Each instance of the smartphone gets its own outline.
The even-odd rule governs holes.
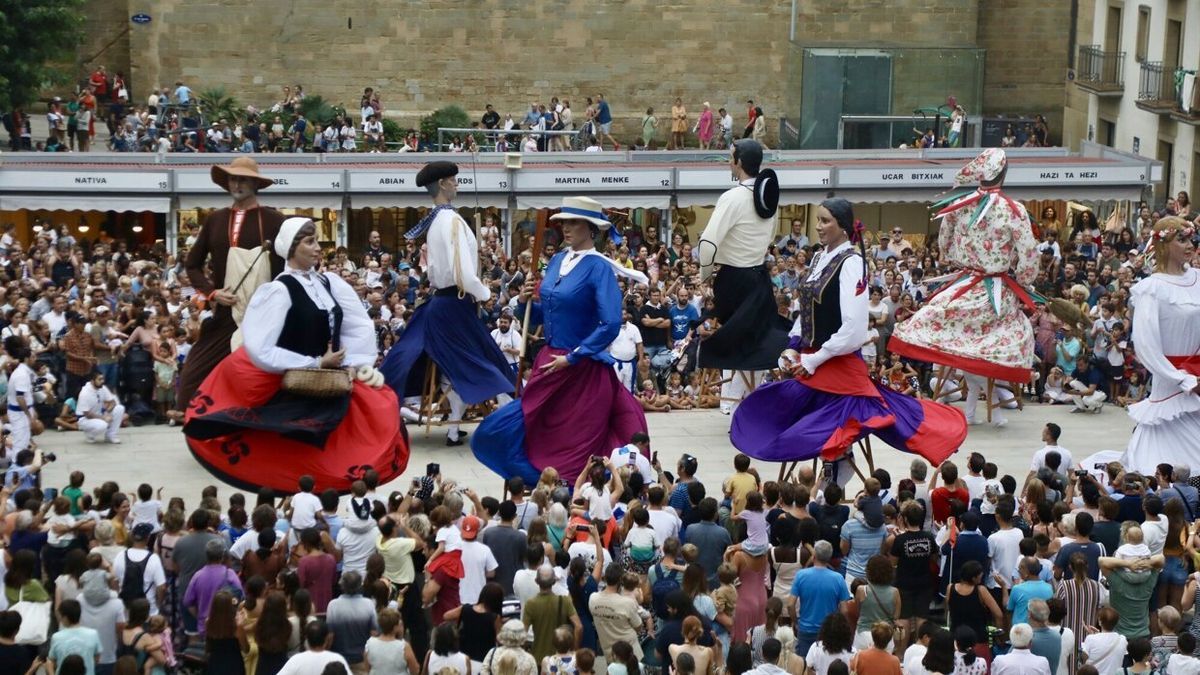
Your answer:
[[[657,464],[658,462],[658,451],[653,451],[651,457],[651,461],[652,465]]]
[[[43,488],[43,493],[45,501],[52,501],[57,498],[58,494],[57,488],[50,487],[46,488]]]

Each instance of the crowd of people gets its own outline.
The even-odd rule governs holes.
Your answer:
[[[75,471],[61,491],[40,481],[41,469],[55,458],[32,441],[37,425],[84,431],[89,441],[119,443],[122,423],[178,422],[177,373],[210,311],[182,262],[195,231],[177,258],[161,247],[131,252],[123,241],[75,239],[68,228],[39,223],[34,242],[19,242],[8,225],[0,239],[9,428],[3,498],[5,613],[0,614],[0,671],[65,673],[163,673],[179,667],[218,673],[593,673],[632,675],[656,669],[689,674],[927,673],[1036,672],[1193,672],[1197,634],[1182,625],[1197,596],[1193,556],[1200,499],[1186,465],[1160,464],[1151,476],[1115,464],[1079,471],[1057,425],[1047,425],[1028,474],[1004,474],[979,453],[932,465],[917,458],[903,480],[877,469],[849,501],[845,472],[829,480],[805,466],[789,481],[763,481],[739,453],[720,487],[697,481],[698,460],[685,454],[666,472],[642,433],[587,465],[570,488],[554,468],[506,481],[504,494],[488,497],[453,482],[433,463],[403,491],[380,494],[380,473],[369,469],[350,484],[351,498],[315,488],[311,474],[278,491],[263,487],[250,508],[244,495],[206,488],[196,509],[150,485],[94,481]],[[541,319],[526,310],[541,264],[564,243],[586,258],[602,223],[618,283],[624,321],[608,352],[617,374],[645,411],[731,406],[720,379],[697,368],[699,340],[712,333],[713,291],[688,233],[609,221],[593,200],[577,199],[563,208],[563,231],[547,227],[543,249],[508,257],[494,216],[478,230],[482,313],[515,378],[525,373],[520,325],[537,353]],[[1102,227],[1090,210],[1063,219],[1049,206],[1034,219],[1040,254],[1033,290],[1046,301],[1032,316],[1038,344],[1037,377],[1008,385],[1013,406],[1028,396],[1097,413],[1106,401],[1138,401],[1147,388],[1128,331],[1130,286],[1148,275],[1149,224],[1165,213],[1197,220],[1185,192],[1155,212],[1144,206],[1135,229],[1118,214]],[[302,218],[284,220],[274,249],[296,275],[319,269],[341,278],[374,326],[378,361],[405,335],[417,307],[452,298],[428,273],[443,244],[412,238],[392,252],[373,231],[364,250],[322,257],[313,223]],[[945,381],[960,377],[888,352],[888,336],[934,295],[945,268],[936,242],[886,227],[864,251],[870,329],[862,354],[878,384],[921,399],[953,397]],[[782,331],[792,326],[813,253],[804,219],[796,219],[765,253]],[[437,206],[422,227],[452,216],[454,166],[429,166]],[[235,196],[257,172],[236,165],[213,174]],[[552,291],[542,289],[542,319],[558,309]]]
[[[726,108],[713,109],[706,101],[699,113],[691,116],[679,98],[662,126],[652,107],[642,117],[636,135],[622,145],[613,135],[613,113],[603,93],[588,96],[581,112],[573,112],[570,101],[553,96],[548,104],[534,101],[527,112],[501,115],[488,103],[480,119],[470,125],[479,132],[450,135],[441,148],[438,138],[409,127],[399,140],[386,141],[381,90],[366,86],[355,109],[351,108],[324,122],[306,119],[301,107],[306,94],[301,84],[284,86],[278,99],[262,106],[250,105],[238,119],[207,109],[191,86],[180,80],[172,87],[154,87],[144,99],[132,96],[125,75],[98,65],[69,98],[53,97],[46,105],[47,138],[35,138],[31,112],[19,107],[2,115],[11,150],[62,152],[101,149],[118,152],[371,152],[402,152],[549,151],[621,149],[655,149],[665,137],[667,149],[690,147],[712,149],[729,148],[735,138],[754,138],[765,143],[767,128],[763,108],[748,99],[745,123],[737,122]],[[94,145],[97,127],[108,132],[103,146]]]

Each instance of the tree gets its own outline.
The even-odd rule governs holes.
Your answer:
[[[72,54],[83,38],[84,16],[82,10],[83,0],[0,0],[0,108],[5,110],[27,105],[35,101],[39,92],[48,85],[61,84],[70,80],[69,64],[64,64],[61,59],[64,54]]]
[[[244,111],[239,102],[235,97],[228,95],[224,87],[213,87],[200,92],[198,96],[198,105],[208,123],[214,123],[224,118],[231,125],[244,117]]]
[[[470,119],[468,115],[460,106],[450,105],[434,111],[431,115],[422,117],[420,121],[420,131],[422,136],[432,142],[437,143],[437,133],[439,128],[470,128]]]

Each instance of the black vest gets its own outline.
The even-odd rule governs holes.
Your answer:
[[[285,318],[284,325],[275,346],[311,357],[320,357],[325,354],[331,340],[329,320],[329,312],[318,307],[308,295],[300,281],[290,274],[284,274],[277,278],[287,288],[291,302],[291,306]],[[335,302],[332,309],[333,319],[333,351],[340,350],[340,332],[343,314],[342,308]],[[320,274],[313,272],[331,295],[329,280]]]
[[[817,278],[802,282],[798,289],[800,296],[801,346],[818,350],[841,326],[840,295],[840,274],[843,264],[856,253],[853,249],[845,249],[828,263]]]

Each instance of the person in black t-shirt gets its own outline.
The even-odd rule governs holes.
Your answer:
[[[669,338],[671,326],[670,310],[662,305],[662,290],[653,287],[649,292],[649,301],[642,308],[637,320],[642,334],[644,351],[661,392],[662,388],[661,381],[665,372],[670,366],[672,356],[669,347]]]
[[[14,644],[21,622],[21,616],[15,611],[0,612],[0,672],[18,675],[24,675],[31,671],[33,660],[31,652],[25,646]]]
[[[486,111],[482,117],[481,122],[486,129],[495,129],[499,127],[500,117],[491,104],[486,104]]]
[[[908,502],[902,510],[902,518],[906,529],[891,537],[891,542],[884,545],[896,567],[896,584],[901,596],[901,619],[909,623],[907,627],[910,635],[927,618],[935,584],[930,564],[937,560],[939,555],[935,537],[928,531],[923,529],[924,511],[917,502]]]

